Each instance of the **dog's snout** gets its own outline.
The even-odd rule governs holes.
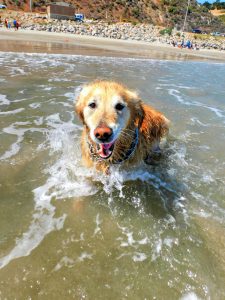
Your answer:
[[[94,131],[94,134],[97,139],[103,142],[107,142],[110,138],[113,132],[112,129],[106,126],[101,126],[97,127]]]

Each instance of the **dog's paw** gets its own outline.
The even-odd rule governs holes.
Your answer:
[[[147,156],[144,160],[144,162],[148,165],[156,165],[158,164],[160,159],[161,159],[162,155],[160,148],[158,148],[157,151],[152,152],[149,154]]]

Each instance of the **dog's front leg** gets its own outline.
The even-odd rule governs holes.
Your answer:
[[[158,143],[156,144],[152,147],[150,154],[149,152],[145,158],[144,157],[144,162],[149,165],[153,165],[157,164],[160,159],[162,155],[162,153]]]

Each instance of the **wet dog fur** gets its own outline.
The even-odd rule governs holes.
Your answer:
[[[82,156],[83,162],[87,167],[96,167],[96,169],[106,172],[112,164],[119,164],[124,167],[134,166],[142,161],[148,162],[152,152],[157,151],[159,147],[160,140],[167,135],[169,122],[163,114],[150,106],[145,104],[139,97],[136,92],[130,90],[120,83],[109,81],[100,80],[91,83],[84,86],[76,102],[75,109],[84,126],[81,141]]]

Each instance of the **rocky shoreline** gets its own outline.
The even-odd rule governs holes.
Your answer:
[[[147,42],[153,44],[158,44],[160,43],[168,45],[180,45],[184,41],[190,40],[195,47],[195,49],[213,49],[223,51],[225,51],[225,37],[216,38],[218,37],[187,33],[182,33],[173,28],[171,35],[166,34],[162,34],[162,27],[155,26],[151,24],[114,23],[112,24],[102,21],[92,21],[88,20],[82,23],[78,23],[70,20],[50,20],[46,18],[46,16],[35,14],[25,14],[21,15],[17,12],[16,14],[12,14],[9,17],[18,19],[22,29],[27,30],[74,34],[122,40],[131,40]]]
[[[102,22],[94,23],[96,24],[90,23],[91,24],[84,23],[78,24],[72,21],[61,21],[55,20],[48,24],[39,24],[23,25],[22,28],[32,30],[62,33],[67,33],[107,38],[126,40],[131,40],[142,41],[151,43],[155,43],[172,44],[174,41],[179,44],[183,40],[191,40],[193,44],[196,44],[198,49],[214,49],[218,50],[225,51],[225,37],[217,40],[213,37],[204,40],[200,39],[195,35],[191,35],[186,33],[181,36],[180,32],[173,30],[171,35],[163,35],[159,33],[161,29],[151,24],[138,24],[134,25],[130,23],[124,23],[110,24]]]

